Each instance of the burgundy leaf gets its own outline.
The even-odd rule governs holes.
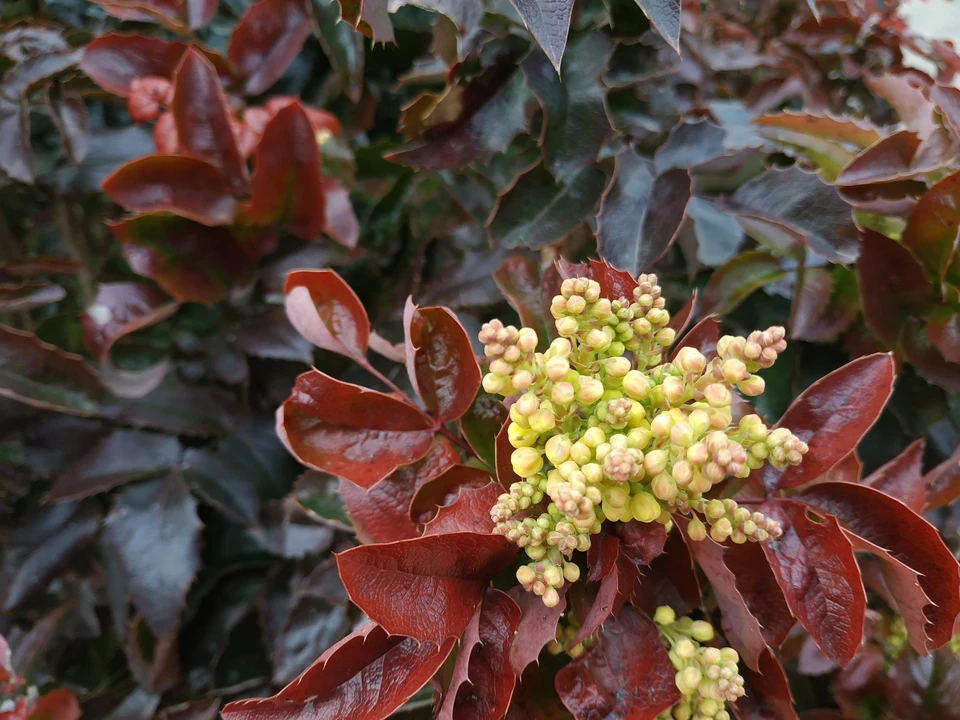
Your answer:
[[[490,484],[493,479],[490,473],[484,470],[466,465],[454,464],[428,482],[421,484],[408,506],[408,514],[415,522],[426,523],[435,516],[438,507],[451,504],[457,498],[461,490],[469,488],[478,489]]]
[[[429,536],[391,543],[356,547],[339,554],[337,560],[341,578],[352,601],[389,633],[405,635],[421,642],[440,642],[460,635],[469,622],[490,578],[511,564],[517,548],[502,536],[464,532]]]
[[[288,720],[292,717],[309,717],[315,720],[378,720],[389,716],[429,681],[449,655],[456,643],[455,639],[448,639],[439,646],[389,634],[385,629],[371,621],[327,650],[297,678],[276,695],[268,698],[241,700],[230,703],[221,711],[225,720]]]
[[[556,639],[556,631],[559,620],[566,608],[566,595],[565,588],[560,591],[560,602],[552,608],[546,607],[540,597],[516,585],[509,593],[518,604],[521,610],[521,615],[510,652],[510,660],[515,674],[519,677],[527,667],[538,659],[543,648]]]
[[[451,681],[438,715],[439,720],[501,720],[509,706],[517,680],[510,662],[511,648],[521,615],[520,607],[508,594],[492,588],[487,588],[482,601],[478,606],[464,634]]]
[[[81,709],[75,694],[66,688],[60,688],[47,693],[37,699],[30,708],[29,720],[78,720],[81,716]]]
[[[757,669],[760,658],[767,646],[759,621],[750,611],[736,583],[736,578],[724,561],[724,547],[708,538],[702,541],[692,541],[686,533],[686,523],[681,519],[676,525],[681,530],[691,555],[704,572],[712,587],[722,614],[722,625],[724,634],[749,667]]]
[[[702,605],[700,584],[693,561],[684,540],[679,532],[672,532],[667,534],[667,541],[663,553],[653,560],[649,568],[643,568],[632,598],[633,603],[649,614],[653,614],[660,605],[669,605],[680,615],[688,614]]]
[[[724,547],[723,559],[726,566],[734,576],[737,589],[740,593],[748,610],[760,624],[764,640],[770,647],[778,647],[783,644],[796,622],[776,576],[769,564],[760,543],[749,542],[741,545],[734,544]]]
[[[434,413],[440,422],[453,421],[462,416],[471,406],[481,383],[480,369],[475,359],[470,339],[454,314],[446,308],[440,307],[417,308],[409,298],[404,311],[404,321],[408,374],[412,385],[428,410]]]
[[[811,488],[795,498],[834,516],[855,535],[887,552],[919,575],[919,584],[932,603],[922,609],[927,621],[928,650],[939,647],[952,638],[954,622],[960,612],[960,573],[955,559],[935,528],[898,501],[872,488],[848,483],[822,483]]]
[[[755,670],[748,667],[740,667],[740,674],[744,677],[745,683],[746,695],[727,706],[738,720],[797,720],[797,715],[786,675],[780,663],[768,648],[760,657],[759,667]]]
[[[555,263],[561,279],[584,277],[597,281],[601,286],[601,296],[613,299],[625,298],[633,300],[633,291],[638,285],[634,276],[628,271],[619,269],[601,260],[595,260],[588,263],[572,263],[562,258]],[[555,295],[559,293],[559,287],[557,287]]]
[[[394,397],[340,381],[314,370],[298,376],[291,395],[277,411],[278,434],[297,459],[308,467],[341,476],[367,489],[386,477],[400,466],[417,461],[428,453],[432,445],[434,432],[430,422],[419,410]]]
[[[359,223],[350,200],[349,192],[341,183],[334,179],[326,176],[321,178],[324,195],[324,212],[325,222],[323,231],[334,240],[348,249],[354,249],[359,241],[360,230]]]
[[[932,313],[927,322],[926,329],[930,342],[947,362],[960,364],[960,316],[951,308],[947,306],[939,306]]]
[[[317,239],[323,231],[326,223],[324,203],[325,193],[320,172],[321,159],[314,132],[308,116],[300,103],[293,103],[281,109],[266,126],[255,157],[255,169],[252,181],[252,195],[248,212],[251,223],[262,225],[285,224],[292,233],[306,240]]]
[[[842,666],[847,665],[859,649],[864,627],[866,597],[853,549],[833,517],[826,516],[815,521],[809,518],[804,503],[779,499],[769,501],[761,506],[761,512],[781,522],[785,534],[777,541],[761,543],[762,548],[791,610],[826,656]]]
[[[138,484],[125,489],[117,498],[105,522],[103,537],[105,545],[115,557],[122,572],[125,586],[145,621],[156,636],[163,637],[176,632],[180,623],[180,614],[188,590],[200,565],[200,542],[202,525],[196,513],[197,504],[178,475],[171,475],[165,478]]]
[[[551,2],[540,2],[540,0],[511,0],[511,3],[517,11],[526,26],[544,52],[559,76],[562,58],[567,41],[573,4],[572,0],[555,0]]]
[[[451,504],[440,507],[435,518],[424,526],[424,535],[431,535],[466,531],[478,533],[492,533],[494,525],[490,517],[490,510],[502,493],[502,487],[497,483],[491,482],[481,487],[464,487],[456,498]]]
[[[301,335],[318,347],[363,361],[369,345],[370,335],[370,322],[362,303],[347,283],[334,270],[297,270],[288,274],[284,285],[286,313],[291,323]]]
[[[667,538],[667,534],[665,526],[659,523],[644,523],[634,520],[617,524],[617,533],[620,539],[620,553],[636,565],[648,565],[663,553]]]
[[[629,599],[639,575],[639,568],[621,552],[621,542],[616,536],[608,536],[604,539],[601,557],[606,559],[613,555],[614,559],[608,570],[599,570],[600,585],[586,614],[580,618],[580,628],[571,643],[575,645],[596,632],[610,617],[619,613],[624,602]],[[607,564],[601,561],[600,566]],[[593,567],[590,574],[593,576]]]
[[[16,312],[29,310],[60,301],[66,296],[66,291],[62,286],[50,283],[32,283],[0,284],[0,312]]]
[[[272,86],[283,74],[298,53],[311,32],[311,22],[302,0],[260,0],[248,8],[231,34],[227,53],[244,78],[244,91],[249,95],[259,95]]]
[[[698,291],[694,289],[688,302],[678,312],[671,316],[668,326],[675,331],[677,337],[682,336],[688,327],[693,318],[693,313],[697,306],[698,296]]]
[[[790,406],[776,425],[790,430],[809,446],[809,452],[804,456],[801,464],[781,471],[766,465],[761,475],[765,486],[770,492],[799,486],[816,479],[835,465],[852,450],[876,420],[892,392],[894,377],[894,363],[889,354],[878,353],[859,358],[820,379],[805,390]]]
[[[741,252],[732,258],[713,273],[704,289],[700,309],[700,313],[717,313],[723,315],[728,314],[753,292],[764,286],[782,279],[785,275],[778,260],[773,254],[760,250]]]
[[[190,29],[198,29],[203,27],[210,23],[216,13],[218,4],[218,0],[184,0],[184,8],[186,15],[187,24]]]
[[[411,503],[419,489],[460,461],[460,457],[452,443],[442,436],[436,436],[432,445],[426,456],[418,461],[398,468],[388,476],[370,488],[364,489],[349,481],[341,480],[339,490],[349,516],[360,538],[366,542],[389,542],[417,537],[421,534],[418,524],[411,519]]]
[[[128,282],[102,283],[93,302],[81,316],[84,344],[87,350],[101,363],[106,359],[114,343],[124,336],[162,321],[171,316],[179,306],[152,286],[145,283]]]
[[[927,191],[920,199],[903,232],[903,243],[931,272],[934,277],[955,284],[960,284],[960,260],[956,252],[958,229],[960,225],[960,171],[941,180]]]
[[[106,13],[121,20],[144,22],[156,22],[175,32],[183,32],[185,28],[180,20],[180,8],[177,0],[92,0],[98,5],[104,9]]]
[[[546,327],[547,321],[540,292],[541,282],[541,274],[538,261],[529,255],[515,253],[505,257],[499,268],[492,275],[503,293],[520,316],[523,326],[534,328],[541,338],[546,338]]]
[[[229,225],[235,217],[237,205],[223,176],[217,168],[203,160],[185,156],[154,155],[135,160],[123,166],[104,180],[102,189],[109,197],[127,210],[138,213],[172,213],[208,226]]]
[[[680,349],[684,347],[693,347],[705,355],[709,360],[717,356],[716,348],[720,337],[719,323],[714,315],[709,315],[701,320],[683,336],[680,340],[671,350],[670,359],[675,358]]]
[[[947,506],[960,496],[960,446],[952,456],[934,468],[925,476],[926,496],[925,510]]]
[[[926,485],[922,470],[923,449],[923,438],[913,443],[902,453],[864,479],[863,483],[899,500],[916,513],[921,513],[926,503]]]
[[[675,673],[657,627],[651,620],[630,606],[625,606],[617,617],[609,621],[599,633],[597,644],[582,657],[561,669],[556,676],[556,688],[565,707],[579,720],[653,720],[681,699],[675,683]]]
[[[232,129],[229,107],[215,68],[201,53],[188,47],[176,72],[171,110],[174,119],[180,150],[184,153],[208,162],[221,172],[234,195],[242,195],[248,191],[249,181],[247,166],[238,148]]]

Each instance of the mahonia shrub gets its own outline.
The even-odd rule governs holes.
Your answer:
[[[524,549],[533,562],[517,570],[517,580],[551,607],[559,602],[558,588],[579,578],[579,567],[568,560],[574,550],[586,551],[605,520],[670,523],[673,511],[693,517],[686,531],[693,540],[703,540],[708,535],[703,516],[715,541],[761,541],[782,536],[781,523],[729,500],[706,497],[726,477],[745,478],[767,461],[776,469],[799,464],[808,446],[783,427],[771,432],[756,413],[745,415],[733,426],[732,388],[752,397],[761,393],[765,384],[756,371],[771,367],[786,346],[783,327],[754,332],[748,338],[723,336],[717,344],[716,357],[709,361],[696,347],[682,347],[671,362],[662,362],[675,337],[656,276],[641,274],[631,300],[602,298],[600,284],[587,278],[566,279],[550,307],[559,336],[544,354],[534,352],[539,340],[534,329],[505,326],[496,320],[483,326],[480,337],[491,370],[482,380],[485,391],[513,397],[507,429],[513,471],[524,480],[512,484],[491,511],[495,530]]]
[[[783,330],[775,327],[741,337],[721,335],[714,315],[689,327],[695,303],[671,319],[655,276],[633,276],[602,261],[579,265],[560,259],[544,273],[539,295],[549,298],[556,336],[490,321],[479,332],[486,374],[481,373],[469,336],[448,308],[405,305],[403,343],[394,346],[372,330],[363,306],[347,284],[331,270],[295,271],[287,277],[285,307],[293,326],[318,347],[350,358],[387,389],[386,393],[332,378],[317,369],[302,374],[276,416],[283,444],[306,466],[340,478],[340,492],[362,544],[339,553],[336,564],[347,594],[369,619],[274,697],[231,702],[222,714],[233,720],[303,717],[385,718],[433,679],[442,692],[436,710],[441,718],[607,717],[662,718],[798,717],[778,654],[798,621],[828,662],[847,668],[859,653],[868,615],[861,562],[887,564],[894,571],[886,591],[903,617],[906,642],[922,655],[950,642],[960,606],[960,568],[934,527],[907,506],[877,489],[889,475],[884,468],[861,482],[850,452],[874,422],[891,393],[896,368],[889,354],[866,354],[803,390],[772,428],[745,401],[764,391],[763,373],[785,349]],[[405,366],[409,394],[383,366],[384,359]],[[540,323],[529,305],[511,297],[520,315]]]

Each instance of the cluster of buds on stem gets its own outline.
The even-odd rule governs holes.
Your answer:
[[[715,635],[713,627],[706,621],[695,621],[688,617],[677,618],[673,610],[667,605],[657,609],[654,617],[676,673],[675,682],[683,697],[680,702],[659,716],[659,720],[730,720],[731,715],[726,709],[726,702],[734,702],[744,695],[744,679],[738,672],[739,654],[730,647],[718,648],[703,645],[713,640]]]
[[[513,449],[510,464],[519,478],[490,510],[496,531],[525,549],[532,562],[518,570],[518,581],[553,606],[559,599],[557,591],[580,575],[571,553],[586,550],[604,521],[670,522],[672,512],[690,516],[690,537],[702,540],[709,533],[716,541],[761,541],[781,535],[779,523],[725,501],[707,502],[704,495],[728,477],[744,478],[766,462],[778,468],[799,464],[808,446],[785,428],[769,429],[757,415],[748,415],[733,424],[734,391],[753,397],[763,391],[763,379],[755,372],[770,367],[786,346],[783,328],[775,327],[743,337],[724,336],[718,343],[716,356],[709,358],[694,347],[683,347],[668,361],[666,352],[676,337],[655,275],[640,275],[632,299],[604,299],[598,282],[585,278],[567,279],[550,306],[559,336],[545,352],[537,352],[539,340],[534,329],[505,326],[496,320],[484,325],[479,336],[490,364],[482,383],[487,392],[511,398],[507,435]]]
[[[578,643],[573,643],[580,631],[580,626],[572,612],[568,612],[565,619],[561,618],[557,626],[555,639],[547,645],[547,651],[554,655],[565,653],[572,659],[576,659],[596,643],[596,635],[589,635]]]

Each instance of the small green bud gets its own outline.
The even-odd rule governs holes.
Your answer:
[[[663,606],[659,606],[655,612],[653,620],[658,624],[663,626],[672,625],[676,620],[676,615],[674,610],[669,606],[665,605]]]
[[[708,642],[713,640],[715,634],[712,625],[705,621],[699,620],[693,622],[690,631],[690,635],[699,642]]]
[[[696,653],[696,647],[692,641],[686,638],[682,638],[674,645],[674,651],[679,658],[687,660],[693,658]]]

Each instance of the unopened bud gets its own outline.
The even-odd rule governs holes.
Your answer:
[[[754,397],[761,395],[764,391],[765,387],[765,382],[763,378],[758,375],[751,375],[750,377],[738,383],[737,387],[745,396]]]
[[[561,587],[563,583],[563,575],[561,569],[554,565],[549,565],[543,572],[543,578],[546,583],[552,587]]]
[[[582,442],[592,449],[595,449],[607,441],[606,433],[598,427],[590,427],[584,434],[582,438]]]
[[[687,531],[691,540],[698,542],[704,541],[707,536],[707,532],[706,527],[703,522],[699,520],[699,518],[694,517],[689,523]]]
[[[696,653],[696,647],[690,639],[682,638],[674,645],[674,651],[679,658],[687,660],[693,658]]]
[[[554,467],[557,467],[569,458],[572,443],[566,435],[554,435],[545,443],[545,454],[547,458]]]
[[[607,360],[604,365],[604,370],[607,376],[614,378],[623,378],[631,369],[631,364],[629,360],[623,357],[612,357]]]
[[[665,327],[656,333],[655,338],[656,343],[663,347],[669,347],[675,341],[676,335],[676,331],[669,327]],[[661,311],[662,315],[660,316],[666,316],[667,321],[669,317],[665,311]],[[648,319],[654,311],[655,310],[651,310],[648,314]]]
[[[514,388],[519,391],[525,391],[531,386],[534,380],[533,374],[529,371],[524,370],[516,372],[512,377],[511,382]]]
[[[706,358],[700,351],[692,347],[683,347],[677,352],[677,356],[674,360],[674,365],[684,373],[692,373],[698,375],[702,373],[706,366]]]
[[[575,335],[579,329],[579,323],[574,317],[565,316],[557,320],[556,323],[557,332],[564,337],[569,337]]]
[[[546,363],[545,370],[548,378],[555,382],[560,381],[569,370],[570,366],[569,361],[564,357],[556,356],[550,358]]]
[[[593,453],[590,447],[586,443],[581,440],[572,445],[570,451],[570,459],[577,465],[583,465],[589,462],[593,459]]]
[[[551,397],[553,401],[559,405],[567,405],[573,402],[575,398],[575,391],[573,385],[568,382],[557,382],[551,390]]]
[[[704,395],[707,402],[712,408],[718,408],[729,407],[732,401],[732,397],[730,392],[727,387],[719,383],[714,383],[707,386],[704,390]]]
[[[514,448],[529,447],[533,446],[538,441],[540,433],[536,430],[524,428],[515,423],[511,423],[508,427],[508,439],[510,443]]]
[[[691,636],[700,643],[712,641],[715,634],[712,625],[705,621],[699,620],[693,622],[690,631]]]
[[[668,460],[668,453],[664,450],[654,450],[647,453],[644,457],[643,462],[643,466],[647,476],[652,477],[656,476],[663,472],[666,468]]]
[[[684,448],[692,445],[694,438],[694,431],[690,424],[686,422],[682,422],[674,425],[670,432],[671,443]]]
[[[555,427],[556,422],[556,418],[553,412],[548,409],[540,409],[531,415],[529,419],[530,428],[540,434],[547,433]]]
[[[500,394],[507,384],[507,379],[489,372],[488,374],[484,376],[482,384],[484,391],[490,394]]]
[[[652,522],[660,516],[661,512],[661,508],[658,502],[653,496],[646,492],[641,492],[631,497],[630,509],[634,518],[641,522],[647,523]]]
[[[554,607],[559,603],[560,599],[559,595],[556,589],[552,587],[548,587],[542,595],[542,601],[546,607],[550,608]]]
[[[538,342],[538,337],[536,331],[531,328],[523,327],[519,332],[516,345],[523,353],[528,353],[532,352],[536,349]]]
[[[663,395],[665,401],[674,406],[681,404],[684,400],[686,392],[684,384],[681,378],[671,376],[667,376],[663,381],[661,388]]]
[[[543,459],[538,452],[531,447],[522,447],[514,450],[511,456],[511,462],[514,472],[519,476],[523,478],[531,477],[539,472],[543,466]]]
[[[692,666],[688,666],[681,671],[677,673],[675,678],[677,687],[683,695],[691,695],[696,692],[702,678],[702,673],[696,668]]]
[[[624,375],[622,387],[624,392],[632,399],[637,400],[643,400],[649,395],[650,389],[650,384],[646,376],[641,372],[637,370],[631,370]]]
[[[651,489],[656,497],[666,502],[670,502],[676,498],[678,491],[677,485],[671,476],[664,472],[656,476],[651,483]]]
[[[573,583],[579,579],[581,573],[580,568],[576,563],[570,562],[564,562],[563,575],[568,582]]]
[[[613,339],[609,333],[599,329],[594,329],[589,332],[585,339],[586,344],[596,351],[601,352],[608,348]]]
[[[603,396],[604,390],[603,384],[598,380],[591,378],[585,378],[582,382],[577,392],[577,400],[584,405],[590,405],[598,401]]]
[[[515,408],[517,413],[527,418],[539,410],[540,402],[536,395],[532,392],[528,392],[523,395],[514,403],[513,408]]]
[[[665,626],[673,624],[676,620],[676,615],[674,610],[669,606],[665,605],[663,606],[659,606],[655,612],[653,620],[658,624]]]
[[[531,567],[524,565],[517,569],[516,573],[516,577],[519,583],[525,587],[531,585],[536,578],[536,572]]]

